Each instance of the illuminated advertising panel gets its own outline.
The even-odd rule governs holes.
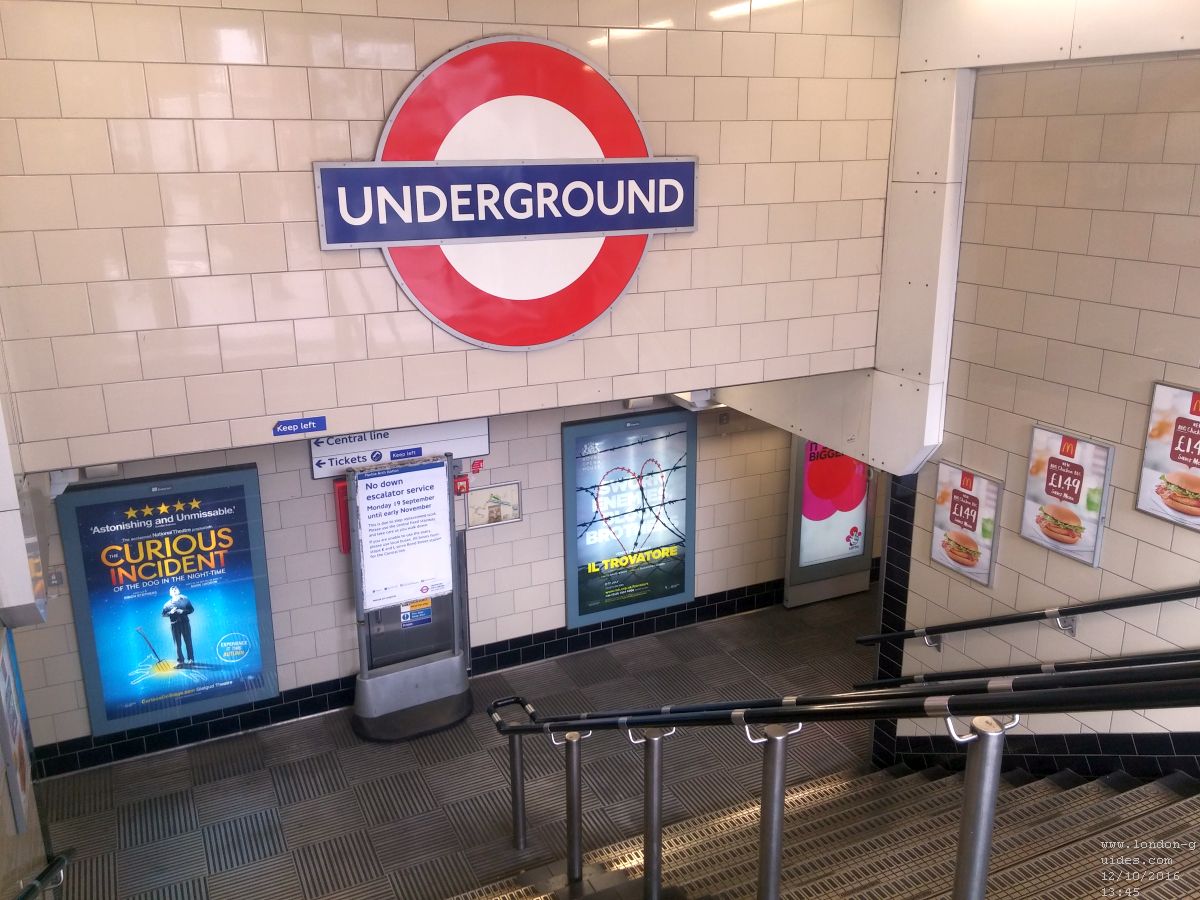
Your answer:
[[[1020,532],[1023,537],[1048,549],[1091,566],[1098,566],[1113,452],[1111,447],[1069,434],[1040,427],[1033,428]]]
[[[1200,394],[1199,390],[1160,383],[1154,385],[1144,447],[1136,505],[1139,510],[1193,530],[1200,530]]]
[[[567,612],[568,626],[574,627],[691,601],[694,593],[694,539],[696,417],[683,409],[563,425],[564,502]]]
[[[993,577],[1000,505],[1003,495],[1003,484],[980,474],[943,462],[938,462],[931,549],[932,561],[983,585],[990,585]]]
[[[859,557],[866,551],[867,502],[870,473],[866,464],[812,441],[807,441],[804,448],[803,496],[801,508],[802,523],[799,536],[799,566],[806,566]]]
[[[93,735],[105,734],[271,697],[278,692],[257,472],[253,465],[168,476],[72,486],[56,501]]]

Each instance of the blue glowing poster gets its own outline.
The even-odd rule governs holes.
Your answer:
[[[120,731],[275,696],[278,690],[256,466],[248,466],[71,487],[56,501],[93,735]]]
[[[694,596],[696,427],[694,414],[684,410],[669,410],[622,418],[565,424],[562,433],[563,445],[567,626],[575,627],[689,602]]]

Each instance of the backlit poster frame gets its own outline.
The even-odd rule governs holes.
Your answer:
[[[56,501],[92,734],[103,735],[272,698],[279,693],[257,466],[249,465],[124,480],[71,485]],[[152,691],[161,678],[162,691]]]
[[[1092,567],[1100,565],[1104,529],[1108,516],[1111,475],[1115,452],[1111,445],[1093,441],[1072,433],[1036,425],[1031,432],[1025,490],[1022,502],[1020,535],[1041,547]],[[1078,543],[1083,544],[1090,529],[1095,539],[1087,551],[1068,549]],[[1072,531],[1082,536],[1076,541],[1056,539],[1053,534],[1069,535]],[[1050,506],[1061,507],[1069,521],[1052,518],[1055,512]]]
[[[995,569],[1004,483],[969,469],[942,461],[938,463],[932,521],[931,559],[934,563],[984,586],[991,586]],[[977,562],[986,559],[986,565],[978,568],[969,559],[977,554]]]
[[[24,833],[28,827],[27,810],[31,807],[32,785],[32,747],[12,630],[0,628],[4,633],[0,640],[0,764],[5,772],[16,834]]]
[[[690,602],[694,597],[695,580],[696,414],[681,408],[564,424],[562,430],[563,499],[567,627],[578,627]]]
[[[1197,498],[1181,495],[1176,501],[1176,508],[1168,505],[1166,492],[1198,493],[1194,482],[1185,478],[1182,483],[1174,484],[1167,478],[1176,474],[1191,475],[1194,460],[1200,463],[1200,389],[1156,381],[1153,386],[1134,506],[1140,511],[1191,530],[1200,530],[1200,505],[1195,515],[1185,512]]]

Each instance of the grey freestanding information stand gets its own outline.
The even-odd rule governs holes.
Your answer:
[[[360,660],[352,724],[357,735],[372,740],[399,740],[451,725],[468,715],[472,706],[466,677],[469,650],[462,555],[454,528],[451,459],[448,455],[350,470],[347,479]]]

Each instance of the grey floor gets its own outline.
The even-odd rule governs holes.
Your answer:
[[[658,634],[473,679],[476,711],[464,724],[402,744],[370,744],[353,735],[346,710],[38,783],[38,793],[55,849],[75,848],[64,897],[86,900],[281,900],[326,898],[408,900],[445,897],[564,856],[565,832],[561,750],[540,737],[525,742],[530,849],[520,854],[511,849],[506,740],[497,735],[481,708],[495,697],[519,692],[545,713],[835,691],[872,674],[875,650],[854,645],[855,635],[877,630],[876,598],[864,595],[793,610],[778,607]],[[664,742],[664,815],[668,822],[746,801],[758,793],[761,753],[732,727],[681,731]],[[585,850],[639,833],[642,813],[641,755],[620,733],[598,733],[583,744]],[[789,782],[869,761],[869,723],[809,724],[789,745]]]

